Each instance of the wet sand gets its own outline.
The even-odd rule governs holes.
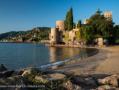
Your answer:
[[[107,55],[108,51],[104,49],[99,49],[99,53],[96,54],[92,56],[86,58],[82,58],[81,60],[81,58],[78,60],[73,60],[73,63],[66,65],[57,69],[57,70],[69,72],[72,72],[76,75],[85,74],[89,74],[94,73],[95,70],[98,65],[107,58]]]
[[[63,71],[72,72],[77,75],[84,74],[95,74],[93,73],[98,74],[115,74],[119,73],[119,46],[111,46],[109,47],[99,48],[99,53],[90,57],[80,60],[77,62],[73,61],[75,62],[72,64],[66,65],[58,69],[59,70]]]

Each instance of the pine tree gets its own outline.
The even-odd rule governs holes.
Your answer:
[[[71,7],[70,10],[67,12],[65,22],[65,29],[70,31],[71,30],[72,30],[74,25],[73,20],[73,11]]]
[[[78,28],[81,27],[81,20],[79,20],[77,26]]]

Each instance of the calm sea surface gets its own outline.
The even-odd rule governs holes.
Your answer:
[[[13,69],[18,69],[27,67],[32,66],[40,67],[38,66],[43,65],[58,61],[67,59],[72,57],[79,56],[81,52],[79,48],[64,48],[48,47],[42,44],[36,44],[20,43],[0,43],[0,64],[3,64],[7,66],[8,68]]]

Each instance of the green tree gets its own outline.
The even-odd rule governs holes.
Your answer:
[[[70,31],[71,30],[72,30],[74,25],[73,20],[73,9],[71,7],[70,10],[67,12],[65,20],[65,29]]]
[[[109,37],[113,36],[113,24],[114,24],[111,20],[107,20],[104,16],[104,15],[100,13],[102,12],[98,10],[98,12],[97,10],[95,14],[91,16],[89,20],[90,20],[90,25],[92,26],[95,33],[96,38],[97,37],[100,36],[105,38],[109,38]]]
[[[82,36],[80,36],[82,40],[86,42],[86,44],[89,44],[93,43],[94,38],[95,40],[94,35],[94,31],[92,26],[90,25],[85,25],[84,27],[83,25],[80,31],[80,35]]]
[[[79,20],[77,26],[79,28],[80,28],[82,24],[81,21],[82,20]]]

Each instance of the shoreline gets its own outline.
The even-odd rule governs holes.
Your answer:
[[[112,59],[116,56],[113,56],[114,55],[118,56],[119,46],[113,47],[115,46],[111,47],[99,48],[99,53],[96,54],[86,58],[82,58],[82,59],[77,61],[73,63],[65,65],[56,69],[44,69],[44,70],[37,68],[30,67],[16,71],[10,71],[6,69],[6,68],[2,66],[0,70],[1,79],[0,80],[0,85],[5,85],[3,86],[10,85],[25,85],[23,86],[32,85],[30,86],[37,85],[43,85],[45,86],[41,89],[44,90],[46,90],[48,87],[48,90],[55,88],[56,90],[60,89],[61,90],[119,90],[119,73],[114,73],[116,72],[110,73],[98,71],[97,72],[97,68],[102,67],[102,63],[103,64],[106,66],[100,69],[102,70],[108,66],[106,65],[110,64],[106,62],[110,62],[114,65],[110,66],[112,69],[114,69],[116,68],[113,68],[115,63],[112,63],[113,60],[108,60],[109,58],[113,58]],[[118,60],[118,58],[117,57],[115,59]],[[25,87],[28,88],[29,90],[29,87]],[[40,89],[41,87],[37,88]],[[74,60],[73,60],[71,61],[76,61]],[[115,62],[118,64],[119,64],[119,63]],[[57,86],[57,87],[55,86],[56,84]],[[16,87],[14,88],[19,88],[17,87]],[[118,70],[117,68],[116,70]],[[21,81],[23,82],[20,82]],[[50,87],[52,88],[49,88]]]
[[[95,72],[96,67],[98,67],[98,65],[104,61],[105,61],[106,58],[107,60],[107,55],[109,52],[109,51],[103,48],[99,48],[101,49],[97,48],[99,49],[99,52],[96,54],[90,56],[86,58],[81,58],[83,59],[78,58],[78,60],[73,60],[74,62],[70,64],[66,65],[63,66],[58,68],[58,69],[55,70],[58,71],[65,71],[63,72],[67,71],[72,72],[76,75],[85,74],[93,74],[98,72]]]
[[[80,48],[82,46],[78,45],[66,45],[56,44],[54,45],[46,44],[46,46],[53,47],[69,47],[76,48]]]
[[[116,46],[112,46],[101,48],[99,48],[99,53],[96,54],[92,56],[85,58],[81,60],[79,60],[75,62],[68,65],[63,66],[55,70],[58,71],[62,71],[66,72],[64,71],[72,72],[76,75],[87,74],[119,74],[119,54],[118,56],[119,51],[119,47],[117,44]]]
[[[73,64],[74,62],[76,63],[76,62],[79,62],[82,58],[89,58],[89,57],[93,56],[99,53],[99,49],[98,48],[90,47],[90,48],[87,47],[87,48],[82,48],[83,50],[86,49],[87,51],[85,51],[85,55],[82,54],[82,55],[80,54],[78,56],[71,57],[62,61],[56,61],[56,62],[50,64],[42,65],[39,67],[40,69],[53,69],[53,70],[59,68],[66,66],[70,64],[70,65]],[[87,50],[87,49],[90,49],[90,50]],[[89,51],[87,52],[87,51]],[[76,48],[76,47],[75,47]],[[73,63],[72,62],[73,62]]]

